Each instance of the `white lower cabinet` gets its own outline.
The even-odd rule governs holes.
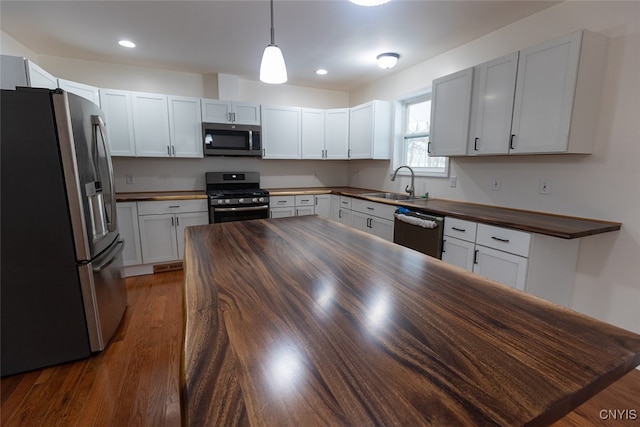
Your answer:
[[[208,224],[207,200],[183,200],[181,201],[138,202],[138,217],[143,264],[150,264],[169,261],[182,260],[184,253],[184,230],[187,226]]]
[[[443,253],[442,260],[496,281],[563,305],[569,305],[571,296],[579,247],[579,239],[563,239],[447,217],[445,223]]]
[[[322,216],[326,218],[331,218],[332,209],[331,208],[332,195],[328,194],[320,194],[314,196],[315,202],[315,214]]]
[[[123,252],[123,266],[137,265],[142,264],[142,258],[139,229],[137,203],[135,202],[122,202],[117,204],[117,220],[120,236],[124,239],[125,245]]]
[[[355,198],[340,196],[340,200],[339,209],[332,216],[333,219],[357,229],[382,238],[389,241],[393,241],[395,206],[379,203],[371,202]]]
[[[312,194],[308,195],[279,196],[274,196],[270,197],[270,218],[278,218],[296,216],[314,215],[315,213],[316,195]]]

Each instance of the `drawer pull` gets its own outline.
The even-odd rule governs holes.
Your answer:
[[[466,229],[456,228],[458,227],[452,227],[452,231],[453,230],[461,232],[466,232]]]
[[[173,209],[178,208],[180,208],[180,205],[171,205],[173,206],[169,206],[169,208]]]
[[[372,211],[375,210],[373,207],[367,207],[367,209]]]
[[[491,238],[494,240],[505,243],[509,243],[510,240],[509,239],[505,239],[493,236]]]
[[[478,264],[478,257],[479,251],[477,248],[474,252],[474,255],[473,264]]]
[[[288,202],[284,200],[280,200],[279,202],[278,200],[278,204],[285,204]]]
[[[474,151],[478,151],[478,142],[479,138],[477,136],[474,141]]]
[[[307,203],[311,201],[308,199],[303,199],[302,198],[301,203]]]

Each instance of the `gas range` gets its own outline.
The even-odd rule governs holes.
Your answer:
[[[209,199],[209,222],[214,223],[263,218],[269,218],[269,191],[260,188],[260,176],[258,172],[207,172],[206,177],[206,189]]]

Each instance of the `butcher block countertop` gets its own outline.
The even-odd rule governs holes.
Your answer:
[[[377,202],[417,209],[424,212],[474,221],[562,238],[569,239],[579,238],[597,234],[620,230],[622,223],[595,219],[574,217],[494,206],[439,199],[417,199],[405,201],[396,201],[366,196],[362,194],[380,191],[376,190],[348,187],[319,187],[315,188],[284,188],[268,189],[271,196],[279,196],[321,194],[336,194],[359,198]],[[207,194],[203,191],[148,192],[117,193],[116,198],[117,202],[181,200],[194,199],[207,199]]]
[[[181,386],[184,425],[297,426],[545,425],[557,420],[640,364],[640,336],[514,289],[490,281],[414,251],[317,216],[234,222],[190,227],[185,230],[184,337]]]

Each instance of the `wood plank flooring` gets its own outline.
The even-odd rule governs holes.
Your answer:
[[[0,426],[136,426],[171,427],[180,425],[179,386],[179,369],[182,335],[182,271],[176,271],[127,279],[128,295],[128,308],[115,338],[105,351],[88,359],[2,378],[0,382],[1,405],[0,410]],[[640,426],[640,371],[634,370],[616,383],[596,396],[554,425],[559,427],[584,426]],[[605,420],[601,418],[601,410],[618,411],[615,420],[610,412],[605,413]]]

